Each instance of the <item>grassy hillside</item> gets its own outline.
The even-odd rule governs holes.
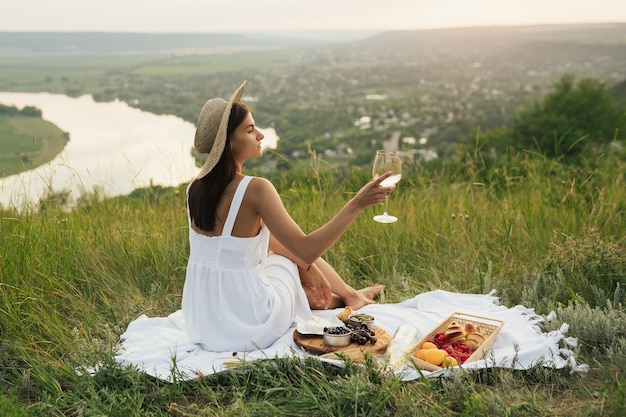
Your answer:
[[[350,283],[359,286],[380,281],[387,285],[387,303],[437,288],[481,294],[496,288],[503,304],[533,306],[540,315],[555,310],[557,319],[545,325],[546,332],[559,328],[564,321],[570,325],[569,336],[578,337],[578,361],[592,366],[587,375],[537,368],[524,371],[488,370],[445,379],[403,383],[378,372],[374,366],[335,368],[315,362],[273,361],[187,383],[166,384],[129,369],[121,369],[111,361],[113,347],[129,322],[140,314],[165,315],[179,308],[188,248],[183,185],[179,188],[138,190],[133,195],[104,201],[84,199],[81,207],[69,213],[50,204],[40,213],[3,212],[0,218],[0,308],[1,314],[0,415],[219,416],[296,415],[331,416],[339,415],[414,416],[491,415],[514,416],[554,415],[621,416],[625,413],[626,317],[623,307],[626,278],[626,195],[623,191],[626,162],[608,154],[575,166],[529,154],[509,162],[509,171],[497,172],[501,181],[484,182],[485,168],[470,155],[450,159],[433,170],[417,165],[406,166],[405,176],[389,202],[389,210],[401,219],[396,225],[381,225],[370,220],[377,207],[364,212],[326,257]],[[314,158],[305,172],[272,174],[289,212],[308,232],[332,216],[370,174],[361,170],[339,171]],[[94,377],[78,375],[74,369],[99,363],[101,367]]]

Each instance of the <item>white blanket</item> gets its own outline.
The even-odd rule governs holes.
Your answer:
[[[587,366],[577,364],[573,352],[569,347],[576,345],[576,339],[565,336],[568,326],[564,325],[557,331],[543,333],[537,324],[545,319],[535,314],[533,309],[520,306],[509,308],[499,305],[498,300],[492,293],[487,295],[453,293],[439,290],[421,294],[396,304],[375,304],[366,306],[359,311],[375,316],[376,325],[393,335],[398,327],[404,323],[416,326],[421,336],[425,336],[453,313],[460,312],[503,320],[505,324],[494,344],[483,360],[463,365],[463,369],[477,369],[489,367],[501,367],[524,369],[537,365],[554,368],[562,368],[568,365],[574,370],[585,371]],[[300,357],[313,356],[301,350],[292,339],[295,326],[268,348],[246,352],[213,352],[204,350],[189,340],[182,328],[183,313],[179,310],[167,317],[150,318],[144,315],[131,322],[123,335],[116,358],[121,364],[135,366],[145,373],[166,381],[195,379],[200,374],[207,375],[222,371],[244,361],[282,357]],[[411,380],[426,376],[435,376],[449,371],[421,372],[409,365],[394,370],[402,380]],[[325,311],[314,311],[315,316],[328,319],[336,315],[341,309]],[[338,360],[319,358],[321,360],[342,366],[342,362]]]

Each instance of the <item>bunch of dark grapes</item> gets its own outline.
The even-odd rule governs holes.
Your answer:
[[[362,323],[356,326],[348,326],[351,330],[351,341],[359,344],[364,345],[369,342],[371,344],[375,344],[377,340],[374,330],[370,329],[369,328],[366,323]]]

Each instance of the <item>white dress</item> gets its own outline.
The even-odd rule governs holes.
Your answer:
[[[221,236],[208,236],[197,233],[191,226],[191,220],[188,210],[190,250],[182,301],[185,330],[192,341],[211,351],[247,351],[265,348],[271,345],[291,327],[296,316],[307,318],[312,314],[307,299],[300,282],[297,266],[287,258],[273,254],[268,256],[269,231],[264,224],[258,236],[247,238],[235,237],[231,235],[235,220],[248,185],[253,177],[245,176],[236,189]]]

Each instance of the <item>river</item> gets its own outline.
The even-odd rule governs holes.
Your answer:
[[[0,92],[0,104],[21,108],[32,105],[42,111],[42,117],[69,134],[70,139],[61,153],[48,163],[34,169],[0,179],[0,204],[6,208],[13,207],[19,209],[36,206],[37,202],[50,190],[55,192],[69,191],[74,201],[84,194],[96,191],[108,197],[128,194],[135,189],[151,185],[176,186],[193,178],[199,170],[191,153],[195,130],[194,125],[178,117],[169,115],[157,115],[140,110],[120,101],[108,102],[95,102],[90,94],[75,98],[59,94],[39,93],[10,93]],[[264,135],[263,148],[276,148],[278,138],[273,128],[260,128]]]

